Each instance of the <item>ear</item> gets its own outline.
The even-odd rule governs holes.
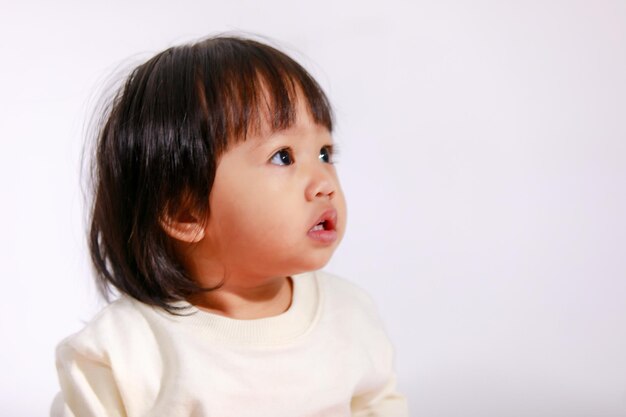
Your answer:
[[[197,216],[187,215],[179,218],[173,218],[169,216],[163,216],[159,221],[161,226],[168,236],[177,240],[188,243],[196,243],[200,241],[204,238],[205,234],[204,224]]]

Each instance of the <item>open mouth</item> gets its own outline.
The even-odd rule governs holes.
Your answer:
[[[319,244],[325,246],[332,245],[338,238],[338,233],[336,229],[337,217],[337,211],[334,209],[328,209],[320,216],[313,226],[309,229],[308,236]]]
[[[335,230],[334,229],[334,228],[330,222],[328,221],[322,221],[314,226],[311,230],[312,231]]]
[[[337,215],[336,210],[331,209],[324,212],[313,227],[308,231],[312,232],[333,231],[337,230],[336,229],[336,225]]]

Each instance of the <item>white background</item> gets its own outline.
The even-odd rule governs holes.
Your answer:
[[[338,166],[349,204],[349,231],[328,269],[356,281],[374,296],[395,346],[400,387],[410,400],[412,415],[434,417],[501,416],[626,417],[626,83],[626,2],[616,1],[397,1],[176,1],[3,1],[0,10],[0,169],[1,203],[0,416],[44,416],[57,389],[53,349],[59,340],[80,328],[101,305],[91,280],[84,240],[83,197],[80,190],[80,159],[86,121],[104,83],[117,68],[130,65],[174,44],[225,30],[241,30],[269,36],[312,71],[329,94],[337,113],[336,139],[341,149]]]

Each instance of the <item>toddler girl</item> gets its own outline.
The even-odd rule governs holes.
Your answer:
[[[65,340],[57,347],[57,365],[61,389],[52,406],[52,416],[169,416],[407,416],[405,399],[395,391],[391,346],[368,296],[348,282],[317,270],[326,264],[343,236],[346,225],[346,207],[333,162],[332,117],[329,102],[318,84],[297,62],[270,46],[249,39],[218,37],[165,50],[134,70],[112,101],[99,132],[95,153],[94,196],[89,245],[100,288],[105,295],[120,294],[81,331]]]

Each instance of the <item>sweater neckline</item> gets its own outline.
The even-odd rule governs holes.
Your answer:
[[[312,327],[317,318],[321,303],[321,291],[315,271],[290,276],[293,284],[292,299],[289,309],[279,315],[257,319],[235,319],[206,311],[195,306],[186,301],[181,301],[171,304],[177,308],[182,308],[179,315],[170,317],[177,321],[194,327],[194,331],[199,331],[212,338],[225,342],[246,345],[270,345],[287,342],[303,335]]]

